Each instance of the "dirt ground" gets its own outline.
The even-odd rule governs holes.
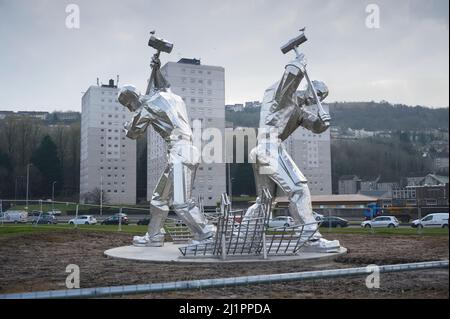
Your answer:
[[[341,234],[327,237],[340,240],[342,245],[348,248],[348,254],[338,257],[335,261],[319,262],[285,262],[254,264],[231,264],[217,265],[205,264],[145,263],[107,258],[102,254],[106,249],[130,244],[131,236],[126,234],[73,232],[68,232],[6,236],[0,239],[0,293],[25,292],[43,290],[65,289],[66,269],[67,264],[77,264],[81,269],[81,288],[104,286],[151,283],[186,280],[264,274],[281,273],[364,266],[370,264],[389,264],[448,259],[449,251],[449,240],[447,236],[396,236]],[[365,277],[356,277],[272,284],[173,292],[131,297],[134,298],[326,298],[449,298],[449,282],[448,269],[382,274],[379,289],[368,289],[365,285]]]

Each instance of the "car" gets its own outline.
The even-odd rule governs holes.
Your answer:
[[[324,215],[317,213],[313,211],[313,215],[316,221],[320,222],[321,221],[324,219]]]
[[[1,213],[0,214],[0,223],[12,223],[16,224],[21,223],[25,223],[27,222],[28,214],[26,211],[16,211],[10,210],[12,211],[8,211]]]
[[[414,228],[418,228],[416,227],[423,228],[448,228],[449,213],[433,213],[426,216],[421,219],[417,219],[413,221],[411,225]]]
[[[279,216],[270,220],[268,226],[271,228],[276,228],[289,227],[295,225],[295,222],[293,218],[289,216]]]
[[[323,227],[331,227],[335,228],[348,227],[348,221],[342,218],[333,216],[325,216],[319,221],[321,222],[320,226]]]
[[[31,222],[33,224],[57,224],[58,222],[57,218],[53,215],[47,214],[41,214],[41,216],[33,216]]]
[[[118,225],[119,223],[119,214],[116,214],[107,218],[100,223],[103,225]],[[124,225],[128,225],[129,223],[129,221],[127,215],[122,213],[120,216],[121,216],[121,224]]]
[[[138,220],[137,225],[148,225],[150,221],[150,219],[149,218],[146,218]]]
[[[68,223],[73,225],[75,224],[80,225],[84,224],[85,225],[95,225],[97,222],[96,218],[94,216],[90,215],[82,215],[80,216],[79,216],[70,220],[69,221]]]
[[[380,216],[370,220],[361,222],[361,227],[368,228],[380,228],[385,227],[392,228],[396,228],[399,226],[399,222],[396,217],[392,216]]]
[[[47,212],[47,214],[51,214],[57,216],[61,216],[62,214],[63,213],[59,210],[51,210]]]

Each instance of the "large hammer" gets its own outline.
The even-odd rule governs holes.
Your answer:
[[[307,39],[304,32],[305,28],[301,29],[300,30],[301,34],[298,36],[290,40],[284,45],[281,48],[282,53],[285,54],[293,50],[298,58],[300,55],[298,48],[300,45],[307,41]],[[319,109],[320,114],[321,113],[326,113],[319,98],[306,70],[305,68],[304,73],[304,75],[308,83],[310,89],[313,95],[313,97]]]
[[[151,36],[148,43],[149,46],[157,50],[157,51],[156,55],[159,57],[160,52],[165,52],[170,54],[173,48],[173,44],[164,39],[156,37],[155,35],[155,31],[151,31]]]
[[[161,52],[165,52],[170,54],[172,50],[174,45],[166,40],[155,36],[155,31],[151,31],[150,33],[151,35],[149,40],[148,45],[158,51],[154,54],[153,59],[159,59],[160,54]],[[155,78],[159,78],[160,83],[161,82],[166,82],[165,79],[160,76],[158,72],[155,71],[153,64],[152,65],[152,73],[150,79]],[[146,92],[146,96],[150,93],[151,85],[151,81],[149,81]]]

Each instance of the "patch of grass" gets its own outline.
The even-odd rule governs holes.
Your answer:
[[[426,228],[419,231],[413,228],[396,228],[398,229],[384,228],[367,229],[361,228],[332,228],[322,227],[319,231],[323,234],[349,234],[374,235],[384,235],[388,236],[395,235],[449,236],[449,230],[441,228]],[[0,224],[0,236],[19,235],[23,234],[38,233],[61,231],[71,231],[75,230],[74,226],[68,224],[46,225],[37,225],[37,226],[29,224],[21,225],[12,225],[6,224],[2,226]],[[76,229],[81,231],[102,232],[118,232],[118,225],[78,225]],[[136,235],[143,235],[147,230],[147,226],[129,225],[122,225],[121,233]],[[281,235],[281,232],[270,230],[266,234],[273,235]]]
[[[442,228],[425,228],[420,231],[416,229],[412,228],[375,228],[371,229],[359,228],[335,228],[321,227],[319,231],[323,234],[362,234],[373,235],[371,234],[380,235],[411,235],[434,236],[449,236],[449,230]]]
[[[0,236],[17,235],[35,233],[40,233],[60,231],[72,231],[77,230],[95,232],[118,232],[118,225],[79,225],[75,229],[73,225],[64,224],[54,225],[30,225],[8,225],[0,226]],[[136,235],[141,235],[147,231],[147,226],[127,225],[122,225],[121,233]]]

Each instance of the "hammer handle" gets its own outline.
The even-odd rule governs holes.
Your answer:
[[[315,89],[312,83],[306,70],[305,68],[304,73],[304,75],[313,94],[313,98],[314,98],[316,103],[318,107],[320,112],[322,113],[326,113],[319,98]]]
[[[313,94],[313,99],[314,97],[317,106],[318,106],[320,114],[321,113],[326,113],[319,98],[315,89],[313,85],[305,68],[303,71],[304,73],[304,75]],[[301,56],[298,50],[296,46],[294,49],[294,51],[297,57]]]
[[[146,95],[148,95],[150,93],[151,89],[151,81],[153,76],[155,76],[154,74],[155,72],[152,67],[151,75],[149,80],[148,83],[146,91]],[[161,52],[162,51],[158,50],[157,51],[154,55],[154,57],[159,58]]]

